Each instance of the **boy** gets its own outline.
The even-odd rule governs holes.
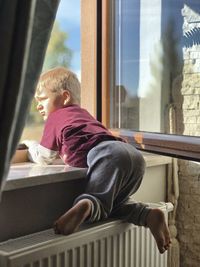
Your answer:
[[[142,155],[132,146],[124,142],[121,138],[115,137],[100,123],[91,116],[86,110],[82,109],[79,105],[80,84],[75,74],[62,67],[52,69],[41,75],[36,91],[35,97],[38,103],[37,108],[40,113],[46,121],[42,138],[39,145],[37,142],[29,141],[24,142],[28,148],[28,156],[30,161],[42,164],[51,164],[56,157],[60,156],[65,164],[77,167],[88,167],[87,176],[88,181],[85,193],[75,199],[73,207],[59,218],[54,225],[55,233],[65,234],[66,235],[75,232],[84,221],[93,222],[101,220],[109,217],[114,217],[123,218],[129,222],[139,225],[149,227],[156,241],[160,253],[164,253],[168,248],[171,243],[168,228],[166,224],[163,212],[158,209],[151,209],[146,205],[142,203],[127,203],[129,196],[133,194],[140,186],[144,172],[145,164]]]

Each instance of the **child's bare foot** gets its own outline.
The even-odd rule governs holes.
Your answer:
[[[79,228],[80,224],[84,222],[86,218],[90,215],[92,204],[92,202],[88,199],[83,199],[78,202],[68,211],[59,218],[54,224],[54,230],[56,234],[62,234],[66,235],[70,234],[74,232]]]
[[[159,209],[152,209],[147,216],[147,221],[146,219],[147,226],[150,230],[154,237],[156,241],[158,249],[159,249],[160,253],[164,253],[169,247],[171,242],[170,237],[169,230],[167,225],[165,221],[164,213]]]

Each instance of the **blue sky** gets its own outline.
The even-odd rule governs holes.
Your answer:
[[[61,0],[58,9],[57,13],[56,18],[59,22],[62,30],[67,32],[69,37],[68,41],[67,42],[67,46],[72,49],[73,53],[73,56],[71,64],[71,70],[75,72],[78,76],[80,80],[81,74],[81,68],[80,47],[80,0]]]

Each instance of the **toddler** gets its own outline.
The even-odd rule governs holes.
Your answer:
[[[148,227],[155,238],[160,253],[164,253],[168,248],[171,243],[168,228],[166,224],[163,212],[159,209],[152,209],[145,204],[136,202],[128,203],[129,196],[135,193],[141,183],[144,174],[145,166],[144,160],[140,152],[120,138],[114,136],[99,122],[94,118],[84,109],[79,106],[80,84],[75,74],[61,66],[48,71],[41,75],[36,91],[35,98],[37,102],[37,109],[43,117],[45,121],[45,125],[42,137],[40,143],[29,141],[24,141],[28,148],[28,156],[30,161],[42,164],[51,164],[57,157],[61,157],[64,163],[76,167],[88,167],[86,192],[75,199],[73,207],[60,217],[54,224],[55,232],[67,235],[76,231],[83,222],[96,222],[111,217],[124,219],[128,222],[138,225]]]

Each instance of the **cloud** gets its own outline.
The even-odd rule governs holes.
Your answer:
[[[66,19],[72,23],[73,24],[80,24],[80,0],[61,0],[59,5],[56,17],[59,19]]]

